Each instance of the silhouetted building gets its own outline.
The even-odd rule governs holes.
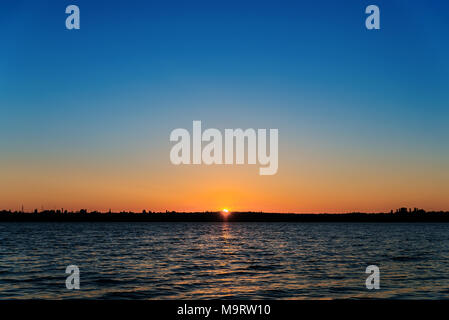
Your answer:
[[[401,207],[403,208],[396,209],[395,213],[398,214],[405,214],[409,215],[414,214],[422,214],[426,213],[426,211],[422,209],[416,208],[416,207],[412,210],[411,208]],[[393,212],[392,210],[391,212]]]
[[[398,214],[406,214],[408,213],[408,209],[405,207],[403,207],[396,210],[397,215]]]

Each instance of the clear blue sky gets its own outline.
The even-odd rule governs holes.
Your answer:
[[[425,174],[443,175],[448,163],[449,113],[449,1],[232,1],[116,1],[2,1],[0,7],[0,157],[3,173],[13,176],[25,171],[40,170],[39,163],[58,163],[57,153],[101,163],[103,157],[117,157],[125,152],[131,158],[145,158],[149,164],[168,159],[168,135],[173,128],[191,126],[192,120],[202,120],[205,126],[221,128],[279,128],[281,141],[280,168],[301,166],[301,155],[315,152],[322,157],[350,163],[359,156],[418,162],[405,175],[422,168]],[[377,4],[381,11],[381,31],[368,31],[365,27],[365,6]],[[77,4],[81,11],[81,30],[65,30],[65,6]],[[133,161],[123,157],[123,165],[132,165]],[[438,197],[436,208],[445,205]],[[1,198],[8,207],[14,203]],[[25,197],[16,191],[14,198]],[[432,201],[424,198],[423,203],[429,205]],[[367,209],[383,207],[375,204]]]

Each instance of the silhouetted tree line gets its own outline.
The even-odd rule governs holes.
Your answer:
[[[26,212],[22,209],[17,211],[5,210],[0,211],[0,221],[112,221],[168,221],[184,221],[188,222],[201,221],[227,221],[231,222],[235,221],[274,222],[402,222],[449,222],[449,211],[444,211],[438,212],[434,211],[426,212],[425,210],[416,208],[399,208],[394,211],[392,210],[388,213],[365,213],[359,212],[335,214],[330,214],[326,213],[320,214],[271,213],[257,212],[233,212],[228,215],[224,215],[219,212],[206,211],[204,212],[178,212],[174,211],[156,212],[144,210],[138,213],[130,211],[113,212],[110,210],[106,212],[92,211],[85,209],[81,209],[78,211],[69,211],[62,209],[34,211],[30,212]]]

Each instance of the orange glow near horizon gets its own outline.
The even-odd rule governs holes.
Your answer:
[[[110,209],[115,212],[124,211],[183,211],[187,212],[210,211],[222,211],[225,203],[228,211],[294,212],[301,213],[387,212],[400,207],[416,207],[428,210],[449,210],[449,190],[447,183],[449,176],[445,163],[432,162],[427,159],[410,158],[406,162],[381,159],[372,155],[365,157],[359,156],[356,163],[347,161],[347,157],[331,159],[310,153],[298,155],[294,153],[289,153],[289,159],[281,158],[278,174],[271,176],[259,176],[257,166],[246,165],[236,166],[173,166],[166,159],[167,152],[161,152],[160,158],[143,155],[123,159],[99,157],[83,161],[75,157],[51,157],[35,158],[31,165],[26,158],[16,159],[0,159],[0,210],[19,210],[23,204],[25,211],[48,209],[63,209],[76,211],[83,209],[106,212]]]
[[[222,215],[224,219],[228,219],[226,218],[230,215],[230,211],[226,208],[225,208],[221,210],[221,215]]]

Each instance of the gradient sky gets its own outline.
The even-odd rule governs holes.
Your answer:
[[[1,1],[0,9],[0,208],[11,209],[58,208],[100,210],[217,210],[221,209],[290,212],[312,212],[383,211],[402,206],[449,210],[449,1],[277,1],[190,1]],[[170,132],[176,128],[191,128],[193,120],[201,120],[204,128],[279,128],[279,170],[275,176],[258,176],[259,165],[225,166],[174,166],[169,162]],[[368,31],[365,27],[365,6],[376,3],[381,9],[381,31]],[[77,3],[81,12],[81,30],[70,31],[65,28],[65,6]]]

